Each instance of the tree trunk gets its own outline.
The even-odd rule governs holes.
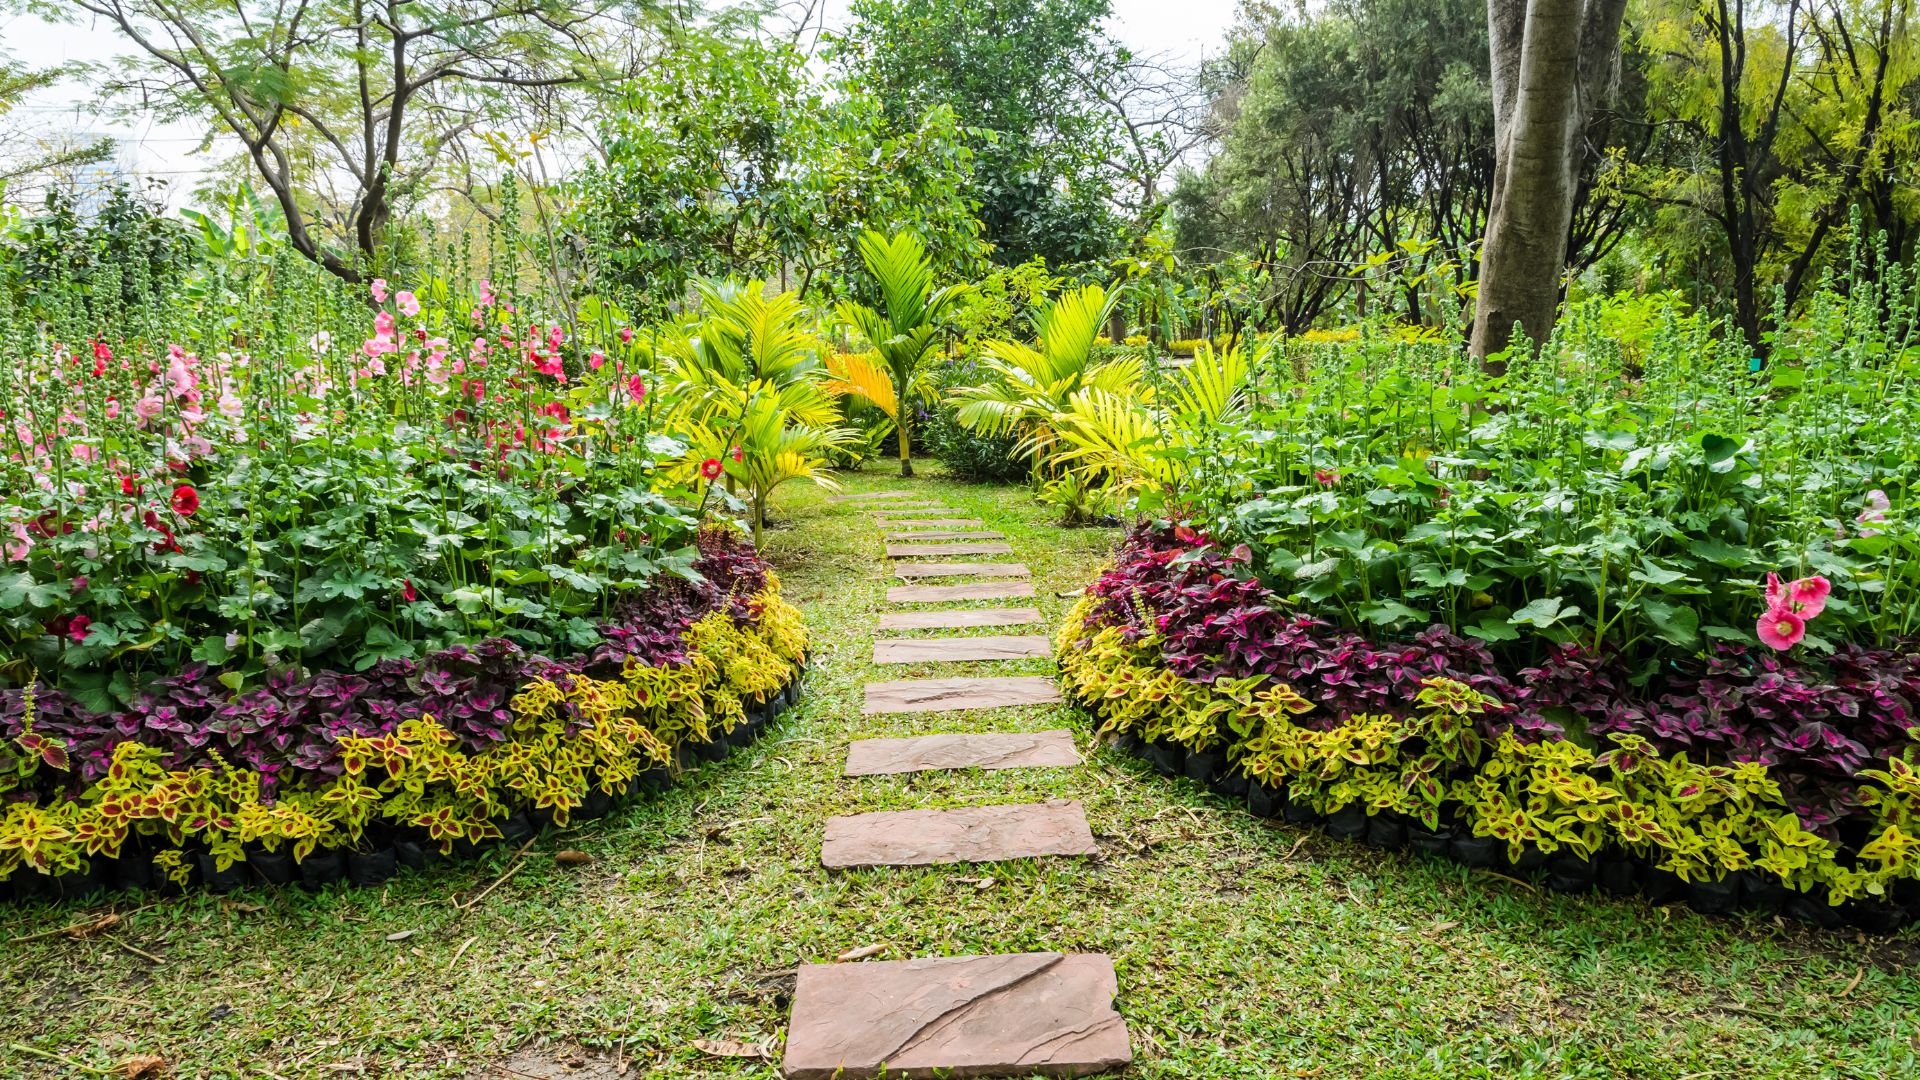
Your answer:
[[[1488,0],[1495,143],[1495,167],[1491,205],[1482,252],[1472,343],[1473,354],[1484,359],[1507,348],[1517,324],[1537,346],[1547,338],[1555,319],[1577,186],[1585,150],[1583,137],[1589,118],[1605,105],[1617,80],[1619,31],[1626,0]]]
[[[899,440],[900,474],[903,478],[910,478],[914,476],[910,458],[910,421],[906,405],[903,401],[899,408],[899,417],[897,425]]]

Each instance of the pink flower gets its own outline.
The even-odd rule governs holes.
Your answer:
[[[1831,590],[1830,582],[1822,576],[1816,575],[1791,582],[1786,589],[1792,612],[1804,619],[1809,620],[1821,614]]]
[[[634,338],[634,330],[630,327],[622,327],[619,332],[619,339],[624,344],[631,344]]]
[[[71,455],[77,460],[84,463],[89,463],[97,459],[98,453],[97,449],[89,443],[74,443],[71,447]]]
[[[1798,615],[1783,609],[1774,609],[1769,611],[1758,620],[1756,629],[1761,641],[1777,651],[1786,651],[1801,641],[1807,632],[1805,622]]]
[[[589,353],[588,366],[592,369],[597,370],[603,366],[605,360],[604,356],[601,352],[596,351]]]
[[[135,403],[134,410],[135,414],[142,422],[149,421],[159,414],[163,407],[161,400],[150,391]]]
[[[393,314],[384,310],[377,313],[375,319],[375,328],[377,336],[390,338],[393,334],[396,326],[396,321]]]
[[[1316,482],[1326,487],[1333,486],[1339,482],[1340,476],[1339,472],[1328,470],[1316,470],[1313,475]]]
[[[480,282],[481,294],[479,301],[483,307],[493,306],[497,301],[493,288],[489,279],[484,279]]]
[[[1872,524],[1884,523],[1887,510],[1891,509],[1891,502],[1883,490],[1875,489],[1867,493],[1865,508],[1861,510],[1856,519],[1857,523],[1861,525],[1860,535],[1864,537],[1879,535],[1880,530],[1863,527]]]
[[[84,643],[93,620],[89,616],[82,614],[78,614],[72,617],[67,629],[67,635],[74,643]]]
[[[26,561],[35,541],[23,523],[15,521],[9,528],[15,540],[6,546],[7,557],[9,561]]]
[[[71,591],[76,594],[86,590],[90,584],[88,576],[82,575],[74,577],[70,583]]]
[[[239,398],[230,391],[222,392],[217,404],[217,408],[222,414],[231,419],[236,419],[240,417],[243,411],[243,404]]]
[[[630,378],[626,385],[626,390],[633,403],[638,404],[643,401],[647,393],[647,389],[642,379],[638,374]]]
[[[319,331],[310,337],[307,343],[310,350],[317,354],[323,354],[331,348],[331,334],[326,331]]]
[[[370,287],[371,295],[376,303],[384,303],[388,295],[388,285],[384,277],[373,281]]]
[[[1777,574],[1769,571],[1765,588],[1765,600],[1769,610],[1782,609],[1786,604],[1786,588]]]
[[[410,318],[418,316],[421,310],[421,306],[415,294],[409,291],[401,291],[395,295],[396,306],[402,314]]]

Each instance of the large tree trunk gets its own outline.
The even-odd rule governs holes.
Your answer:
[[[1484,358],[1505,350],[1518,324],[1536,345],[1547,337],[1555,319],[1577,186],[1585,154],[1584,135],[1589,119],[1606,105],[1617,80],[1620,26],[1627,0],[1488,0],[1496,170],[1482,254],[1472,341],[1474,355]]]

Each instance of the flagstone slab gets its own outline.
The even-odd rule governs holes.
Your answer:
[[[1041,635],[1008,635],[902,639],[883,639],[874,643],[873,664],[892,664],[930,662],[1001,661],[1051,656],[1051,639]]]
[[[977,527],[983,524],[982,520],[977,518],[919,518],[902,520],[890,520],[882,522],[883,527],[953,528],[958,529]]]
[[[1007,732],[940,734],[913,737],[857,740],[850,745],[844,772],[846,776],[883,775],[937,770],[1075,766],[1081,762],[1071,733],[1063,729],[1026,733]]]
[[[891,558],[911,558],[953,555],[990,555],[1011,554],[1013,550],[1009,544],[1001,542],[961,543],[890,543],[886,545],[886,555]]]
[[[882,615],[877,626],[879,630],[899,630],[984,627],[1041,623],[1042,617],[1038,609],[1029,607],[892,612]]]
[[[955,508],[936,505],[893,507],[883,511],[873,511],[876,522],[881,528],[892,528],[896,520],[903,516],[907,518],[922,517],[935,517],[943,515],[955,515],[965,512]]]
[[[1030,569],[1021,563],[898,563],[892,569],[897,576],[910,579],[917,578],[956,576],[1008,578],[1030,578]]]
[[[1001,676],[996,677],[902,680],[869,683],[865,689],[864,714],[935,712],[1058,703],[1062,700],[1058,688],[1051,678],[1040,676]]]
[[[850,493],[832,497],[828,501],[832,503],[866,502],[880,500],[905,499],[926,500],[927,496],[922,493],[906,491],[877,491],[873,492]]]
[[[1086,1077],[1123,1068],[1131,1062],[1128,1031],[1113,1006],[1119,984],[1110,958],[1101,954],[1036,953],[799,966],[782,1069],[784,1080],[917,1080],[1019,1076]]]
[[[1002,532],[988,530],[935,530],[931,531],[908,531],[887,533],[885,539],[889,541],[973,540],[998,540],[1006,538]]]
[[[971,600],[1030,598],[1036,595],[1032,582],[1016,581],[1004,581],[945,585],[914,585],[889,587],[885,596],[889,603],[926,603]]]
[[[1051,800],[1044,803],[978,806],[933,810],[888,811],[831,817],[827,822],[822,852],[822,864],[829,869],[983,863],[1025,858],[1093,855],[1098,850],[1079,801]]]

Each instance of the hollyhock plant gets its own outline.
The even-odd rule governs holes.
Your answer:
[[[175,487],[170,500],[170,505],[173,510],[183,516],[190,516],[197,512],[200,506],[200,499],[197,491],[191,484],[182,484]]]
[[[1798,644],[1806,635],[1806,620],[1785,607],[1770,608],[1757,622],[1756,632],[1763,643],[1778,651],[1785,651]]]

